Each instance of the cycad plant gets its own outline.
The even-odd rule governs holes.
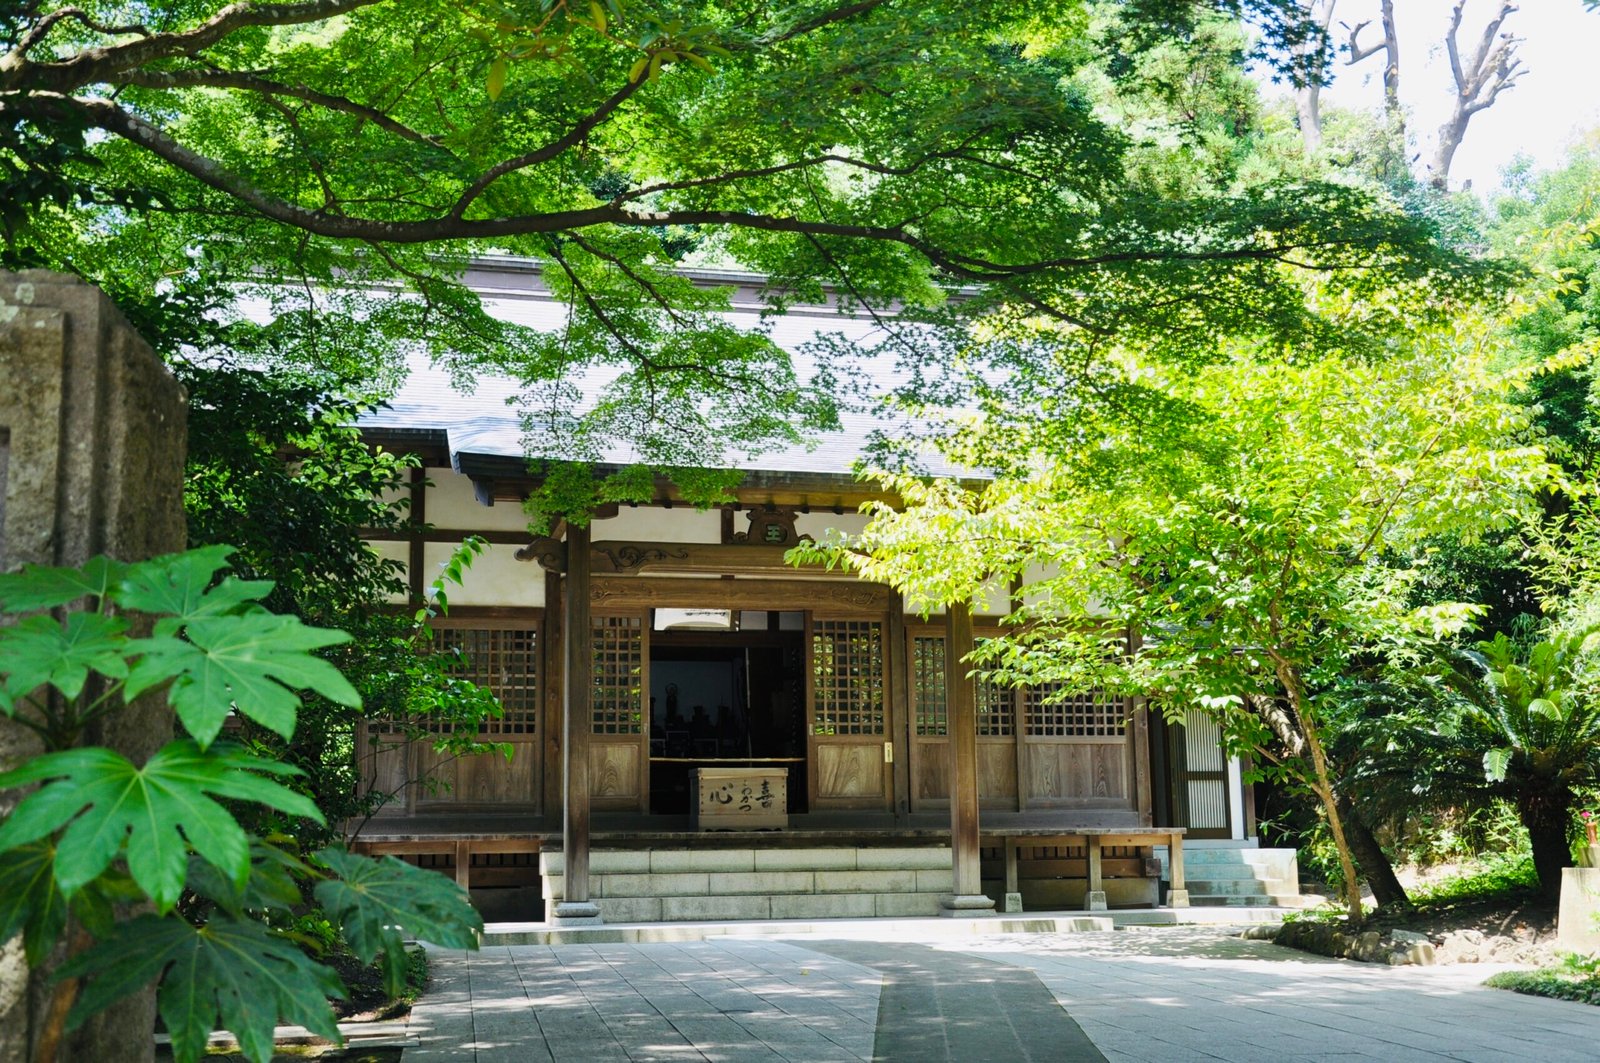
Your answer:
[[[1541,891],[1552,899],[1559,893],[1561,868],[1569,863],[1568,830],[1578,790],[1600,781],[1600,629],[1590,628],[1572,633],[1556,633],[1525,647],[1502,634],[1469,650],[1445,651],[1442,680],[1453,697],[1443,698],[1432,728],[1435,740],[1428,752],[1446,762],[1417,766],[1447,788],[1451,783],[1482,797],[1504,797],[1512,803],[1529,835]],[[1476,771],[1468,765],[1476,757]]]

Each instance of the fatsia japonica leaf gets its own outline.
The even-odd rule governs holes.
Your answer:
[[[373,859],[330,846],[316,855],[336,876],[317,884],[315,898],[333,922],[337,923],[353,953],[365,963],[381,956],[387,992],[397,995],[403,985],[405,962],[403,943],[410,937],[453,948],[476,948],[483,923],[464,890],[445,877],[389,857]]]
[[[184,639],[165,634],[134,642],[133,649],[142,655],[130,674],[125,694],[130,698],[170,679],[169,699],[188,732],[203,749],[216,737],[232,708],[287,739],[293,734],[300,698],[297,691],[307,688],[340,705],[360,707],[361,697],[333,665],[309,652],[349,641],[347,633],[305,625],[296,618],[260,612],[241,615],[209,616],[188,623]]]
[[[47,683],[71,700],[82,692],[91,671],[116,680],[130,674],[125,658],[127,624],[124,620],[95,613],[73,612],[63,622],[50,615],[27,616],[17,624],[0,629],[0,674],[5,676],[5,688],[18,698]]]
[[[212,901],[229,914],[241,916],[248,911],[259,912],[273,910],[288,913],[303,902],[298,880],[316,878],[316,872],[296,855],[261,838],[253,838],[251,842],[250,873],[243,883],[237,882],[198,856],[191,857],[187,885],[189,890]]]
[[[68,903],[54,881],[54,846],[45,838],[0,854],[0,941],[9,940],[20,931],[23,935],[26,958],[30,965],[36,965],[42,961],[65,927]]]
[[[126,845],[126,863],[134,881],[163,913],[175,904],[183,888],[190,846],[232,880],[242,883],[250,871],[248,838],[231,813],[213,798],[255,802],[321,823],[322,815],[310,800],[266,776],[298,773],[287,765],[258,758],[233,745],[219,745],[208,751],[185,739],[167,744],[139,768],[116,752],[102,748],[83,748],[42,755],[0,776],[0,790],[43,781],[47,785],[23,798],[0,828],[0,854],[62,831],[55,863],[55,883],[68,898],[104,872]]]
[[[0,611],[13,613],[55,608],[87,596],[102,597],[123,579],[126,565],[101,555],[90,559],[81,569],[27,565],[20,572],[0,575]]]
[[[218,545],[158,558],[132,566],[113,596],[121,607],[161,616],[155,627],[156,635],[173,635],[184,625],[196,619],[226,615],[269,594],[273,585],[267,581],[244,581],[228,578],[212,588],[210,584],[235,551],[232,546]]]
[[[280,1019],[297,1023],[332,1041],[341,1040],[327,997],[344,997],[344,988],[331,970],[309,959],[295,944],[255,920],[218,913],[199,928],[179,918],[147,915],[119,925],[112,935],[62,967],[63,977],[88,977],[68,1020],[71,1028],[164,973],[158,996],[159,1011],[170,1035],[175,1059],[182,1063],[202,1058],[212,1029],[222,1028],[234,1033],[247,1060],[266,1061],[272,1057],[274,1027]]]

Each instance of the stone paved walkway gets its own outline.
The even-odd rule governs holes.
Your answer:
[[[1516,995],[1477,985],[1494,967],[1383,968],[1313,957],[1209,928],[1142,928],[1100,933],[982,936],[943,940],[936,922],[921,941],[862,942],[857,921],[850,941],[830,940],[827,932],[787,940],[719,938],[683,943],[495,947],[479,953],[433,952],[433,985],[414,1011],[410,1030],[420,1043],[404,1054],[404,1063],[437,1061],[603,1063],[638,1060],[835,1061],[1142,1061],[1228,1060],[1236,1063],[1338,1060],[1588,1063],[1600,1058],[1600,1009]]]

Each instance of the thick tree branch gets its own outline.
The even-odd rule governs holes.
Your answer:
[[[1498,11],[1485,26],[1470,57],[1463,63],[1458,41],[1466,0],[1458,0],[1453,6],[1445,44],[1456,91],[1452,113],[1439,129],[1439,140],[1431,167],[1433,185],[1442,190],[1448,188],[1449,169],[1472,116],[1492,105],[1500,93],[1515,83],[1524,71],[1522,61],[1514,56],[1521,39],[1500,31],[1505,19],[1519,9],[1512,0],[1502,0]]]
[[[414,130],[377,108],[355,102],[345,97],[321,92],[305,86],[281,83],[256,73],[210,69],[190,69],[175,71],[132,70],[117,76],[111,83],[157,89],[172,89],[194,87],[228,88],[274,96],[295,98],[324,108],[358,117],[407,140],[443,148],[436,138]]]
[[[1297,252],[1334,246],[1331,241],[1290,242],[1274,245],[1251,243],[1208,251],[1156,246],[1006,263],[946,250],[903,227],[829,222],[735,210],[635,211],[611,204],[568,210],[490,218],[464,219],[451,214],[418,220],[392,221],[329,214],[272,196],[211,159],[193,152],[156,126],[106,100],[78,98],[48,93],[33,93],[19,99],[0,94],[0,113],[58,121],[75,119],[127,139],[204,184],[248,206],[266,218],[327,238],[402,244],[478,239],[567,231],[600,225],[653,228],[677,225],[700,225],[752,229],[766,232],[897,242],[914,250],[932,264],[959,279],[977,281],[1033,275],[1053,271],[1152,262],[1286,261]],[[1321,263],[1319,268],[1336,268],[1338,263]]]
[[[883,5],[887,0],[859,0],[859,2],[847,4],[827,10],[763,37],[756,42],[761,47],[767,47],[803,36],[830,25],[850,19]]]
[[[131,42],[88,48],[69,59],[58,62],[29,64],[20,48],[0,58],[0,89],[15,89],[25,81],[31,87],[69,93],[85,85],[110,81],[120,74],[157,61],[192,55],[217,43],[243,27],[255,26],[285,26],[321,21],[382,0],[306,0],[300,3],[260,4],[244,1],[227,6],[199,26],[183,31],[152,34]]]
[[[552,160],[581,142],[590,132],[601,124],[646,83],[646,76],[642,73],[623,85],[598,107],[573,126],[566,134],[532,152],[500,162],[488,170],[464,191],[450,212],[450,218],[461,219],[471,204],[494,182],[507,174]]]

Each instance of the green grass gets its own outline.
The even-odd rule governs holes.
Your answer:
[[[1538,882],[1531,855],[1525,852],[1513,852],[1479,857],[1471,868],[1426,887],[1416,889],[1411,894],[1412,903],[1419,908],[1447,905],[1470,901],[1516,896],[1536,891]]]
[[[1600,1006],[1600,956],[1585,957],[1570,954],[1561,965],[1530,971],[1515,971],[1496,974],[1486,981],[1486,985],[1525,994],[1567,1000]]]

